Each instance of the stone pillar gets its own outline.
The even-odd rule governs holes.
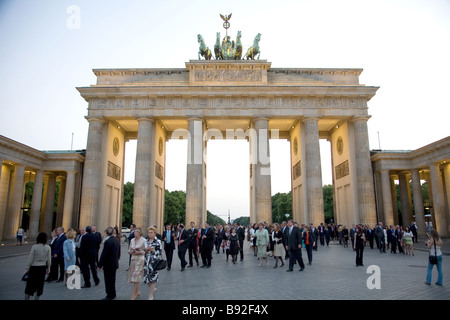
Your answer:
[[[445,205],[443,185],[442,180],[439,163],[435,163],[430,166],[430,178],[432,186],[433,206],[435,218],[434,220],[435,224],[433,227],[437,230],[441,237],[448,237],[448,230],[447,219],[445,209]]]
[[[357,117],[352,120],[354,127],[354,132],[356,164],[356,169],[358,197],[359,211],[360,223],[372,225],[376,224],[376,211],[375,204],[374,185],[370,155],[367,123],[368,117]]]
[[[251,163],[253,167],[252,175],[253,175],[254,211],[255,222],[264,221],[268,223],[272,223],[271,183],[270,158],[268,118],[258,118],[253,121],[254,130],[251,143]]]
[[[400,224],[399,223],[398,209],[397,202],[397,196],[395,180],[396,179],[392,178],[390,179],[392,194],[393,213],[394,223],[396,225]]]
[[[145,230],[148,226],[150,213],[150,206],[152,205],[151,196],[153,193],[154,184],[152,183],[154,174],[154,170],[152,164],[152,153],[155,150],[153,130],[154,124],[154,120],[150,118],[138,118],[139,125],[136,156],[135,177],[133,208],[133,222],[138,227],[142,228],[142,231],[145,235]]]
[[[30,238],[34,238],[38,235],[39,231],[39,223],[41,212],[42,197],[43,185],[44,174],[43,170],[35,170],[35,177],[33,191],[31,209],[29,227],[28,235]]]
[[[186,214],[185,223],[189,224],[192,220],[196,225],[201,224],[203,225],[206,219],[206,180],[205,175],[206,171],[204,159],[204,151],[205,145],[203,137],[204,131],[204,123],[202,119],[196,118],[190,118],[188,121],[188,129],[189,133],[188,140],[187,165],[186,188]]]
[[[414,202],[415,222],[416,222],[418,235],[420,237],[426,237],[426,229],[424,213],[424,207],[422,191],[420,181],[419,169],[411,169],[412,189]]]
[[[401,204],[402,224],[404,226],[408,226],[411,224],[410,215],[410,210],[408,192],[408,188],[407,186],[408,182],[405,173],[400,173],[399,176],[400,199]]]
[[[48,183],[46,195],[45,205],[44,212],[44,216],[42,228],[42,232],[44,232],[50,235],[52,230],[53,224],[54,204],[55,200],[56,182],[56,176],[53,172],[48,175]]]
[[[389,226],[394,224],[394,216],[392,198],[391,181],[389,173],[389,170],[380,170],[381,180],[382,197],[383,201],[384,217],[384,224]]]
[[[320,149],[318,124],[319,118],[308,118],[303,118],[303,124],[305,128],[305,137],[304,142],[306,158],[305,161],[306,190],[307,200],[307,205],[308,211],[306,215],[308,219],[307,223],[312,223],[316,226],[325,221],[324,218],[323,190],[322,183],[321,168]]]
[[[96,225],[96,216],[98,213],[100,188],[99,184],[100,182],[102,163],[101,165],[102,153],[102,140],[104,120],[96,118],[88,118],[89,123],[88,140],[87,139],[86,156],[84,166],[82,189],[82,195],[80,213],[80,227],[85,227],[89,225]]]
[[[22,217],[22,213],[21,209],[23,205],[24,179],[25,166],[18,164],[14,166],[14,171],[13,173],[11,190],[9,198],[8,215],[8,222],[7,226],[6,235],[9,238],[14,238],[17,230],[21,223]]]
[[[444,163],[443,168],[444,180],[444,184],[445,192],[447,203],[446,205],[447,209],[447,223],[450,223],[450,163],[446,162],[448,163]],[[450,225],[448,229],[449,235],[450,237]]]
[[[64,195],[65,197],[66,179],[67,178],[59,176],[59,182],[58,198],[57,202],[56,221],[56,225],[54,226],[58,227],[62,226],[63,218],[64,202],[65,200]],[[67,231],[67,229],[64,230]]]
[[[75,228],[72,222],[75,187],[75,179],[76,171],[67,171],[66,184],[65,182],[64,204],[62,221],[62,225],[66,231],[70,228]]]

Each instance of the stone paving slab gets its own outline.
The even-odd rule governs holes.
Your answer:
[[[424,250],[415,249],[415,257],[388,253],[381,253],[376,249],[365,248],[364,253],[364,267],[355,267],[355,251],[333,243],[328,247],[319,247],[318,251],[313,253],[313,262],[311,266],[307,265],[303,272],[298,272],[298,267],[294,267],[294,272],[286,272],[287,264],[283,267],[274,269],[274,259],[269,257],[269,265],[258,266],[259,262],[246,243],[244,261],[235,263],[226,262],[225,254],[213,252],[212,267],[208,269],[199,267],[187,268],[184,272],[180,272],[180,263],[175,251],[172,271],[161,270],[155,296],[155,300],[266,300],[436,300],[450,300],[450,285],[447,285],[450,277],[450,269],[447,265],[449,259],[447,255],[443,255],[444,286],[435,285],[437,274],[435,267],[431,286],[425,285],[428,252]],[[25,283],[20,281],[28,256],[30,245],[11,249],[17,253],[0,259],[0,300],[24,300]],[[103,275],[100,271],[101,284],[87,289],[69,289],[61,283],[46,283],[40,300],[99,300],[105,297]],[[120,265],[117,275],[117,300],[128,300],[132,292],[132,285],[126,282],[126,272],[128,265],[127,245],[123,244]],[[367,284],[369,278],[373,279],[376,275],[367,269],[373,265],[378,267],[380,289],[369,289]],[[147,285],[141,283],[141,296],[137,299],[146,300],[149,292]],[[302,250],[303,260],[307,263],[306,251]],[[369,281],[373,284],[378,282]]]

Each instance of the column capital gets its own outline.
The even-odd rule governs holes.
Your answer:
[[[93,122],[97,122],[104,123],[106,122],[105,119],[96,117],[85,116],[85,118],[89,123]]]
[[[75,170],[74,170],[67,170],[66,173],[69,174],[75,174],[79,172]]]
[[[188,117],[187,120],[188,122],[195,121],[199,121],[204,122],[204,119],[203,118],[195,117]]]
[[[138,122],[146,121],[154,123],[155,121],[153,118],[149,117],[140,117],[136,119]]]
[[[351,123],[352,122],[364,121],[366,122],[372,117],[369,115],[365,115],[367,116],[355,116],[350,119]]]
[[[314,121],[317,122],[321,119],[321,116],[306,116],[302,118],[301,121],[304,122]]]

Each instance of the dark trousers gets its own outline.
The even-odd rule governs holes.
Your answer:
[[[324,234],[320,234],[320,242],[321,246],[324,246],[325,244],[325,235]]]
[[[239,240],[239,248],[240,256],[240,260],[243,260],[244,258],[244,254],[243,250],[244,244],[244,240]]]
[[[186,252],[187,247],[178,247],[178,256],[181,262],[181,267],[184,269],[187,264],[187,262],[185,258]]]
[[[192,266],[193,266],[193,258],[195,258],[195,260],[198,266],[198,259],[197,248],[197,244],[195,243],[191,243],[189,246],[188,255],[189,253],[189,265]]]
[[[211,266],[212,251],[213,249],[212,247],[208,248],[209,247],[203,247],[202,250],[202,257],[203,265],[207,266]]]
[[[173,256],[173,250],[174,252],[173,248],[168,248],[170,249],[165,249],[166,256],[167,262],[167,266],[170,270],[172,264]]]
[[[357,247],[356,250],[356,266],[362,266],[363,264],[363,255],[364,247]]]
[[[58,269],[59,265],[58,264],[57,259],[52,256],[51,261],[50,272],[47,278],[47,282],[48,281],[58,280]]]
[[[104,272],[105,289],[107,297],[113,299],[116,297],[116,291],[115,287],[116,277],[116,269],[104,269]]]
[[[385,243],[385,239],[384,237],[380,237],[379,239],[378,237],[378,241],[380,252],[387,252],[385,251],[386,247]]]
[[[90,272],[92,272],[93,279],[95,284],[98,284],[100,280],[99,279],[97,274],[96,265],[96,257],[91,257],[87,258],[81,258],[80,261],[81,265],[81,269],[83,276],[85,284],[84,285],[88,287],[92,286],[91,285],[90,278]]]
[[[293,270],[294,262],[296,261],[298,262],[301,269],[305,268],[305,266],[303,262],[301,251],[302,250],[298,248],[296,249],[289,248],[289,270]]]
[[[312,255],[313,245],[311,244],[307,244],[306,246],[305,244],[306,253],[307,251],[308,261],[310,263],[312,263]]]

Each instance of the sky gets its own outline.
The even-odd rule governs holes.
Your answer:
[[[231,14],[229,34],[234,35],[240,29],[244,48],[250,46],[256,33],[261,33],[261,58],[271,62],[273,68],[363,68],[359,83],[380,88],[368,103],[370,118],[368,124],[370,148],[388,150],[413,150],[449,136],[450,105],[447,93],[450,87],[450,0],[361,0],[205,1],[141,0],[105,1],[0,0],[0,134],[39,150],[86,149],[88,126],[86,119],[87,103],[75,88],[96,83],[92,69],[107,68],[184,68],[187,61],[197,59],[197,34],[202,34],[208,47],[213,47],[216,32],[224,32],[219,14]],[[229,210],[232,218],[249,215],[248,146],[247,142],[209,141],[208,145],[207,209],[225,219]],[[168,141],[166,148],[166,190],[185,190],[187,143],[183,141]],[[272,193],[291,191],[289,142],[270,140]],[[324,184],[331,184],[330,144],[321,140],[322,175]],[[125,181],[134,181],[135,140],[126,144]]]

